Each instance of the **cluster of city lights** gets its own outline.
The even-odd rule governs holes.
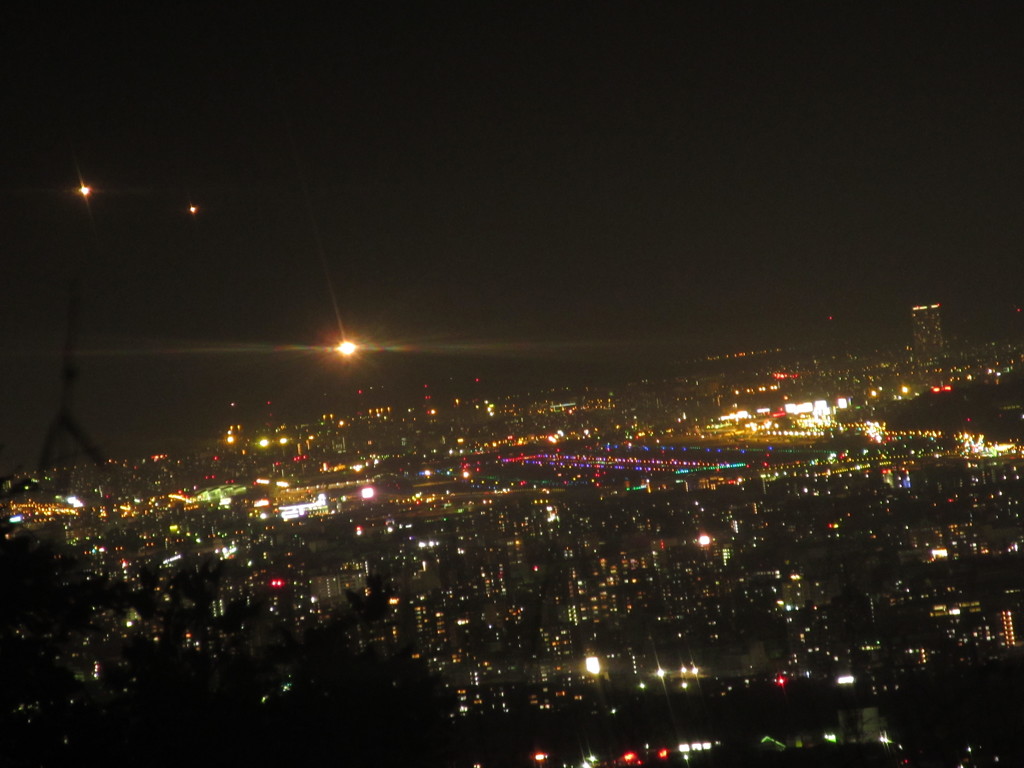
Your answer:
[[[673,459],[641,459],[630,457],[592,456],[556,453],[558,454],[537,454],[502,458],[502,463],[514,463],[561,468],[626,471],[661,472],[672,472],[677,473],[747,467],[747,463],[684,461]]]

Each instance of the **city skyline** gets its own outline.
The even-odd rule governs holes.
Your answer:
[[[237,394],[303,403],[367,384],[409,386],[454,376],[501,385],[530,370],[532,379],[656,375],[686,356],[849,338],[882,344],[910,337],[906,307],[941,301],[947,337],[991,338],[1017,335],[1020,223],[1011,206],[1019,191],[1019,48],[1019,14],[1011,5],[827,9],[799,3],[769,9],[717,4],[601,8],[357,6],[335,19],[252,13],[243,28],[229,11],[206,8],[180,14],[147,8],[127,15],[74,11],[55,20],[29,8],[8,12],[12,67],[4,76],[14,109],[6,127],[16,151],[0,177],[7,262],[0,345],[5,360],[0,461],[13,462],[15,446],[41,442],[57,407],[69,285],[80,279],[75,406],[87,431],[152,440],[205,411],[210,425]],[[390,351],[368,353],[344,365],[324,353],[344,335]]]
[[[433,762],[455,768],[549,765],[565,768],[619,768],[630,765],[801,765],[845,757],[861,765],[957,765],[964,754],[1013,763],[1024,749],[1016,723],[1022,703],[1014,681],[1021,667],[1024,426],[1023,343],[954,350],[925,365],[909,356],[839,356],[788,361],[752,354],[722,358],[699,374],[617,388],[554,389],[497,398],[421,388],[414,403],[331,413],[300,423],[243,414],[193,450],[64,467],[2,484],[3,564],[16,582],[4,648],[48,648],[11,673],[10,705],[0,715],[15,735],[9,752],[80,756],[94,743],[143,747],[175,720],[174,761],[211,759],[210,744],[258,765],[338,753],[334,723],[362,723],[349,747],[384,765]],[[55,636],[47,606],[83,596],[98,601],[69,637]],[[38,680],[70,673],[79,716],[69,716]],[[273,729],[272,751],[250,733]],[[108,716],[130,707],[132,719]]]

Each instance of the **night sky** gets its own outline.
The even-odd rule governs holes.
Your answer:
[[[108,454],[174,449],[184,438],[213,434],[232,419],[228,403],[271,402],[279,416],[319,412],[361,387],[420,386],[449,378],[499,391],[521,379],[660,372],[693,353],[805,344],[842,334],[867,344],[907,344],[911,304],[942,301],[948,333],[981,339],[1017,333],[1024,235],[1024,14],[1012,3],[717,3],[340,3],[332,15],[314,15],[297,4],[84,4],[72,13],[50,5],[2,11],[3,161],[0,167],[3,297],[0,303],[0,472],[33,463],[59,399],[60,363],[71,280],[81,278],[75,415]],[[318,349],[339,340],[336,302],[346,335],[387,349],[343,361]],[[74,192],[81,180],[95,189],[88,202]]]

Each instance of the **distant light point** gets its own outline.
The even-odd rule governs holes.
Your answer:
[[[92,191],[91,187],[83,184],[77,191],[85,198],[88,198]]]
[[[344,356],[350,356],[356,352],[358,348],[357,345],[350,341],[343,341],[337,346],[336,350]]]
[[[197,214],[198,210],[198,207],[194,205],[190,205],[188,209],[189,213],[193,215]]]

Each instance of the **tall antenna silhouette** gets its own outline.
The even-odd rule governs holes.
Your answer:
[[[70,285],[66,340],[64,345],[60,404],[56,415],[48,431],[39,459],[38,470],[42,472],[60,462],[85,454],[97,464],[101,464],[105,461],[99,450],[78,424],[72,413],[72,396],[74,384],[78,371],[74,361],[74,349],[77,328],[79,295],[79,280],[75,278]],[[62,449],[70,441],[71,450]]]

